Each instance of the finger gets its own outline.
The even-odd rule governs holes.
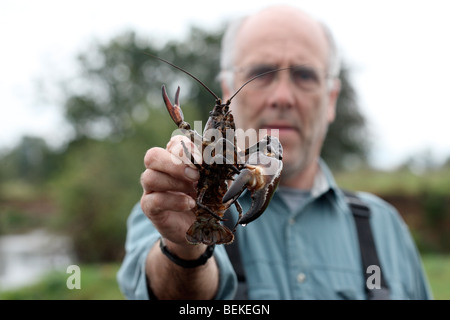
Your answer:
[[[202,147],[201,144],[201,140],[199,141],[194,140],[193,142],[185,136],[177,135],[178,136],[173,136],[165,148],[184,163],[194,168],[195,168],[193,163],[198,164],[202,164],[202,158],[201,151]],[[190,154],[186,154],[185,147]],[[193,156],[194,160],[191,159],[191,155]]]
[[[179,179],[172,176],[164,172],[158,171],[151,169],[146,169],[141,176],[141,185],[145,193],[158,192],[171,191],[175,191],[193,194],[195,192],[194,185],[192,181],[188,181],[185,179]]]
[[[189,212],[193,214],[190,210],[194,208],[196,204],[194,199],[187,195],[183,193],[173,192],[154,192],[150,194],[144,195],[141,200],[141,206],[143,210],[149,217],[158,215],[163,212],[169,211],[184,212]]]
[[[191,207],[193,199],[183,194],[172,192],[168,192],[162,193],[156,192],[147,195],[143,195],[141,199],[141,207],[146,216],[151,220],[153,224],[158,230],[162,236],[176,243],[186,243],[185,235],[188,228],[192,225],[195,220],[195,215],[190,207]]]
[[[199,179],[198,171],[195,167],[193,168],[182,163],[180,159],[168,151],[164,149],[160,148],[150,148],[147,152],[144,158],[145,168],[165,173],[172,177],[177,179],[181,179],[191,181],[195,181]]]

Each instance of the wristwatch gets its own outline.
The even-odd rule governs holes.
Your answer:
[[[207,261],[212,255],[214,251],[215,245],[209,245],[206,249],[204,253],[197,259],[193,260],[188,260],[182,259],[177,256],[169,251],[166,246],[166,245],[164,240],[162,236],[160,239],[160,248],[163,254],[168,257],[171,261],[180,266],[186,268],[194,268],[205,264]]]

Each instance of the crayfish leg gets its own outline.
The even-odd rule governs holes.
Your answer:
[[[194,164],[196,168],[200,170],[201,169],[201,165],[197,163],[193,155],[187,148],[184,142],[185,141],[181,141],[182,146],[184,151],[186,155],[190,160],[192,164]]]

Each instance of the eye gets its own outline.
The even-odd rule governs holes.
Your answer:
[[[302,67],[296,67],[291,71],[291,75],[294,81],[295,82],[299,84],[304,83],[310,82],[313,83],[317,83],[319,82],[319,78],[317,72],[313,69]]]
[[[276,68],[269,66],[261,65],[263,66],[257,66],[253,67],[247,72],[246,77],[249,80],[255,77],[258,77],[252,81],[260,85],[266,85],[271,83],[272,82],[275,75],[275,72],[269,72],[275,70]]]

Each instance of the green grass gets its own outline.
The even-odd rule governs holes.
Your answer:
[[[450,255],[440,255],[428,254],[423,256],[424,267],[426,271],[435,300],[450,300]]]
[[[118,287],[116,279],[116,274],[119,268],[119,264],[102,264],[98,265],[81,265],[80,268],[81,289],[68,289],[66,283],[67,280],[72,274],[60,272],[54,272],[49,274],[36,284],[18,289],[9,291],[0,292],[0,300],[123,300],[124,298]]]
[[[425,191],[435,193],[447,195],[450,189],[450,168],[444,168],[437,170],[430,170],[421,174],[415,174],[406,169],[394,171],[379,171],[371,169],[363,169],[353,172],[343,172],[334,174],[339,186],[345,189],[366,191],[378,194],[412,195],[417,196]]]
[[[70,274],[56,272],[49,275],[39,282],[34,285],[10,291],[0,292],[0,300],[123,300],[124,298],[119,289],[116,280],[116,274],[119,268],[119,264],[103,264],[99,265],[81,265],[81,289],[67,289],[66,282]],[[450,300],[450,255],[424,255],[423,258],[424,265],[432,290],[435,300]]]

